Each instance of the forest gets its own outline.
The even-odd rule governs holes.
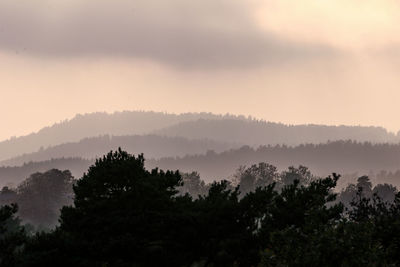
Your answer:
[[[338,182],[340,187],[344,187],[349,182],[353,183],[358,176],[367,175],[378,183],[389,183],[400,187],[400,155],[399,134],[380,127],[305,124],[294,125],[272,122],[247,116],[226,114],[218,115],[211,113],[190,113],[178,114],[144,111],[125,111],[112,113],[99,112],[86,114],[79,114],[74,117],[43,128],[36,132],[24,136],[14,137],[0,142],[0,188],[4,186],[15,187],[30,175],[36,172],[45,172],[52,169],[69,170],[74,177],[79,177],[100,157],[109,151],[119,147],[132,154],[143,153],[146,158],[145,168],[178,169],[182,172],[197,171],[205,182],[209,183],[215,180],[230,179],[239,166],[265,162],[272,164],[282,171],[289,166],[306,165],[316,176],[325,177],[336,171],[344,177]]]
[[[232,179],[207,183],[201,180],[197,172],[182,173],[177,170],[146,169],[143,154],[133,155],[119,149],[98,158],[80,179],[74,179],[69,171],[53,170],[32,174],[15,188],[3,187],[0,194],[0,266],[396,266],[400,264],[399,248],[400,240],[400,194],[394,186],[387,184],[373,184],[367,176],[360,176],[355,182],[338,191],[336,187],[341,178],[336,172],[325,178],[314,176],[306,166],[290,166],[281,172],[275,166],[266,162],[238,167]]]
[[[228,143],[232,148],[244,145],[249,145],[253,146],[285,144],[295,146],[306,143],[324,143],[328,141],[347,140],[353,140],[361,142],[386,143],[397,143],[400,139],[400,135],[388,131],[381,127],[308,125],[289,125],[260,120],[251,117],[239,116],[229,114],[219,115],[208,113],[188,113],[178,114],[146,111],[124,111],[109,114],[100,112],[85,114],[79,114],[69,120],[65,120],[43,128],[36,132],[24,136],[14,137],[0,142],[0,160],[7,160],[21,155],[35,152],[39,150],[64,144],[79,142],[86,138],[96,138],[91,142],[102,143],[96,137],[107,135],[112,136],[124,136],[153,135],[169,137],[182,137],[190,140],[197,139],[209,139],[217,142]],[[126,140],[122,140],[121,146],[126,144]],[[61,156],[67,156],[69,149]],[[142,152],[147,153],[147,151],[136,151],[136,153]],[[108,149],[101,153],[107,153]],[[92,150],[93,146],[88,148]]]

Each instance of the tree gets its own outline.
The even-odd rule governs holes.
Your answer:
[[[0,192],[0,205],[5,205],[9,204],[14,203],[16,202],[17,194],[17,193],[15,190],[11,189],[7,186],[4,186]]]
[[[361,189],[363,195],[367,198],[371,197],[372,195],[372,184],[368,176],[362,176],[358,178],[357,181],[356,187],[359,189]]]
[[[12,266],[16,264],[17,256],[23,245],[26,240],[25,230],[20,226],[20,220],[14,216],[18,209],[16,204],[0,206],[0,266]]]
[[[253,266],[257,264],[259,251],[259,243],[256,239],[251,228],[253,221],[251,218],[243,216],[242,212],[247,211],[248,206],[244,205],[239,197],[239,187],[232,189],[229,182],[224,180],[220,182],[215,182],[211,184],[208,194],[200,197],[192,203],[198,223],[190,230],[196,232],[196,242],[192,242],[191,249],[200,252],[194,259],[205,266]]]
[[[178,188],[180,194],[184,195],[186,193],[195,198],[199,197],[199,195],[203,195],[207,194],[208,190],[208,187],[202,179],[201,181],[200,174],[197,172],[193,172],[189,173],[181,173],[183,185]]]
[[[392,186],[394,185],[384,183],[386,184],[379,184],[374,187],[372,191],[372,194],[376,194],[377,195],[385,202],[393,203],[395,199],[397,191],[396,187]]]
[[[43,173],[34,173],[17,187],[17,192],[16,201],[19,205],[19,216],[25,221],[34,225],[47,228],[54,227],[57,223],[60,212],[62,206],[71,204],[73,198],[72,185],[74,181],[70,171],[62,171],[55,169],[53,169]]]
[[[260,238],[263,242],[264,251],[262,255],[262,266],[326,266],[338,260],[330,253],[329,246],[324,247],[327,242],[326,237],[330,236],[329,232],[340,218],[344,207],[340,204],[335,204],[327,205],[334,201],[336,197],[332,190],[340,176],[334,175],[333,178],[318,179],[311,182],[308,186],[301,185],[297,179],[291,184],[284,186],[279,194],[274,197],[272,207],[261,218],[259,234]],[[334,244],[335,240],[331,240],[328,245]]]
[[[185,207],[186,203],[191,201],[191,197],[185,196],[175,198],[177,191],[174,187],[181,186],[181,177],[179,172],[163,171],[156,169],[148,171],[144,168],[144,159],[142,154],[136,157],[120,150],[111,152],[96,161],[76,184],[73,188],[75,195],[74,206],[64,207],[61,212],[60,225],[53,233],[41,237],[39,243],[33,243],[26,248],[29,253],[36,261],[38,266],[66,265],[73,266],[159,266],[163,265],[176,266],[187,260],[179,251],[186,251],[185,244],[179,234],[184,215],[181,207]],[[41,257],[34,256],[43,251],[48,251],[46,255]]]
[[[270,164],[261,161],[258,165],[255,164],[249,167],[243,166],[239,167],[236,172],[234,176],[240,186],[240,190],[243,196],[250,191],[254,191],[258,187],[264,187],[279,181],[279,175],[276,167]]]
[[[299,181],[300,185],[307,185],[315,179],[312,175],[310,170],[305,166],[301,165],[298,167],[290,166],[287,171],[282,172],[281,177],[281,181],[283,185],[287,185],[292,184],[297,180]]]
[[[350,209],[352,205],[353,207],[355,206],[350,204],[355,201],[356,198],[361,199],[367,199],[374,198],[374,194],[375,195],[379,196],[379,199],[385,202],[394,202],[397,191],[396,187],[388,184],[379,184],[372,188],[372,184],[368,176],[362,176],[357,179],[357,184],[349,184],[344,190],[343,188],[341,192],[338,199],[341,202],[345,205],[347,209]]]
[[[356,196],[357,192],[357,188],[355,184],[348,184],[346,188],[342,189],[339,195],[338,200],[339,202],[343,203],[347,210],[348,209],[349,209],[351,205],[350,204],[354,199]]]

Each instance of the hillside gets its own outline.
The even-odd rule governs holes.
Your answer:
[[[152,132],[158,129],[170,126],[180,122],[187,121],[196,120],[200,118],[209,119],[215,119],[230,118],[243,119],[245,118],[227,115],[221,116],[208,113],[188,113],[177,115],[158,112],[125,111],[123,112],[116,112],[111,114],[105,113],[95,113],[80,115],[76,115],[73,119],[63,121],[42,129],[36,133],[0,142],[0,160],[4,160],[27,153],[37,152],[42,146],[44,148],[70,142],[77,142],[84,138],[105,135],[140,135]]]
[[[185,156],[189,154],[201,154],[205,153],[209,150],[220,152],[240,146],[231,143],[219,142],[205,139],[201,140],[191,140],[181,137],[170,137],[151,135],[114,136],[106,136],[86,138],[78,142],[72,142],[46,148],[34,153],[29,153],[0,162],[0,166],[10,166],[21,165],[27,162],[36,161],[44,161],[56,158],[77,158],[92,159],[101,156],[118,147],[122,147],[127,151],[134,154],[144,153],[147,158],[155,158],[168,157]]]
[[[233,142],[253,146],[282,144],[291,145],[298,145],[308,143],[318,144],[330,141],[345,140],[354,140],[360,142],[366,142],[383,143],[388,142],[392,143],[400,140],[398,136],[381,127],[342,126],[308,125],[290,125],[254,120],[234,120],[229,118],[222,120],[211,120],[201,119],[194,121],[188,121],[179,123],[154,132],[156,134],[171,136],[181,136],[186,138],[197,139],[208,138],[220,141]]]
[[[107,135],[111,136],[144,135],[150,134],[163,136],[213,140],[217,143],[230,143],[253,146],[282,144],[291,145],[297,145],[305,143],[323,143],[328,141],[343,140],[369,141],[374,143],[387,142],[394,143],[400,140],[398,136],[380,127],[342,126],[307,125],[288,125],[258,120],[242,116],[224,115],[217,115],[209,113],[200,113],[172,114],[156,112],[127,111],[110,114],[106,113],[97,113],[78,115],[72,119],[64,121],[42,129],[36,133],[0,142],[0,161],[17,157],[24,154],[28,154],[66,143],[79,143],[82,139]],[[59,146],[59,151],[53,156],[73,156],[86,157],[98,154],[89,152],[87,156],[82,152],[71,154],[66,146],[65,155]],[[181,155],[179,153],[192,153],[190,149],[186,152],[182,147],[181,152],[161,155],[168,156]],[[50,159],[43,156],[31,160],[43,160]],[[202,153],[196,149],[193,153]],[[215,147],[215,151],[219,151],[219,147]],[[100,147],[108,148],[105,144]],[[101,149],[97,152],[105,152]]]
[[[260,162],[268,162],[283,170],[292,165],[296,166],[301,164],[309,167],[313,174],[320,176],[326,176],[334,172],[342,174],[368,175],[372,172],[376,174],[381,173],[379,183],[388,182],[400,187],[400,173],[395,171],[400,170],[400,144],[381,144],[363,143],[348,141],[338,141],[317,145],[311,144],[292,147],[286,146],[262,146],[256,149],[247,146],[219,153],[210,151],[205,154],[155,159],[147,158],[146,163],[147,168],[159,167],[165,169],[179,170],[185,172],[198,171],[203,179],[208,181],[224,179],[233,175],[240,165],[248,165]],[[54,168],[69,169],[75,177],[80,177],[93,161],[80,159],[56,159],[48,161],[35,162],[15,167],[0,167],[0,186],[11,182],[15,185],[34,172],[48,170]],[[382,169],[387,173],[381,174]]]

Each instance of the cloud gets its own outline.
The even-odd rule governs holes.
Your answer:
[[[327,46],[297,43],[267,32],[258,26],[253,17],[253,5],[250,1],[226,0],[206,0],[198,1],[176,0],[138,0],[134,1],[122,0],[87,0],[83,1],[73,0],[52,1],[48,0],[28,1],[2,0],[0,4],[0,49],[42,57],[123,57],[150,60],[178,68],[246,68],[281,64],[332,56],[337,52]]]

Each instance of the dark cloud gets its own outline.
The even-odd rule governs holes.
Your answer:
[[[334,51],[330,48],[318,45],[308,45],[290,42],[259,29],[252,19],[250,5],[243,5],[244,1],[230,0],[206,0],[198,1],[176,0],[138,0],[134,1],[120,0],[51,1],[47,0],[29,1],[2,0],[0,4],[0,49],[31,54],[38,56],[64,57],[95,56],[126,57],[147,59],[182,68],[243,68],[276,64],[311,59],[333,55]]]

